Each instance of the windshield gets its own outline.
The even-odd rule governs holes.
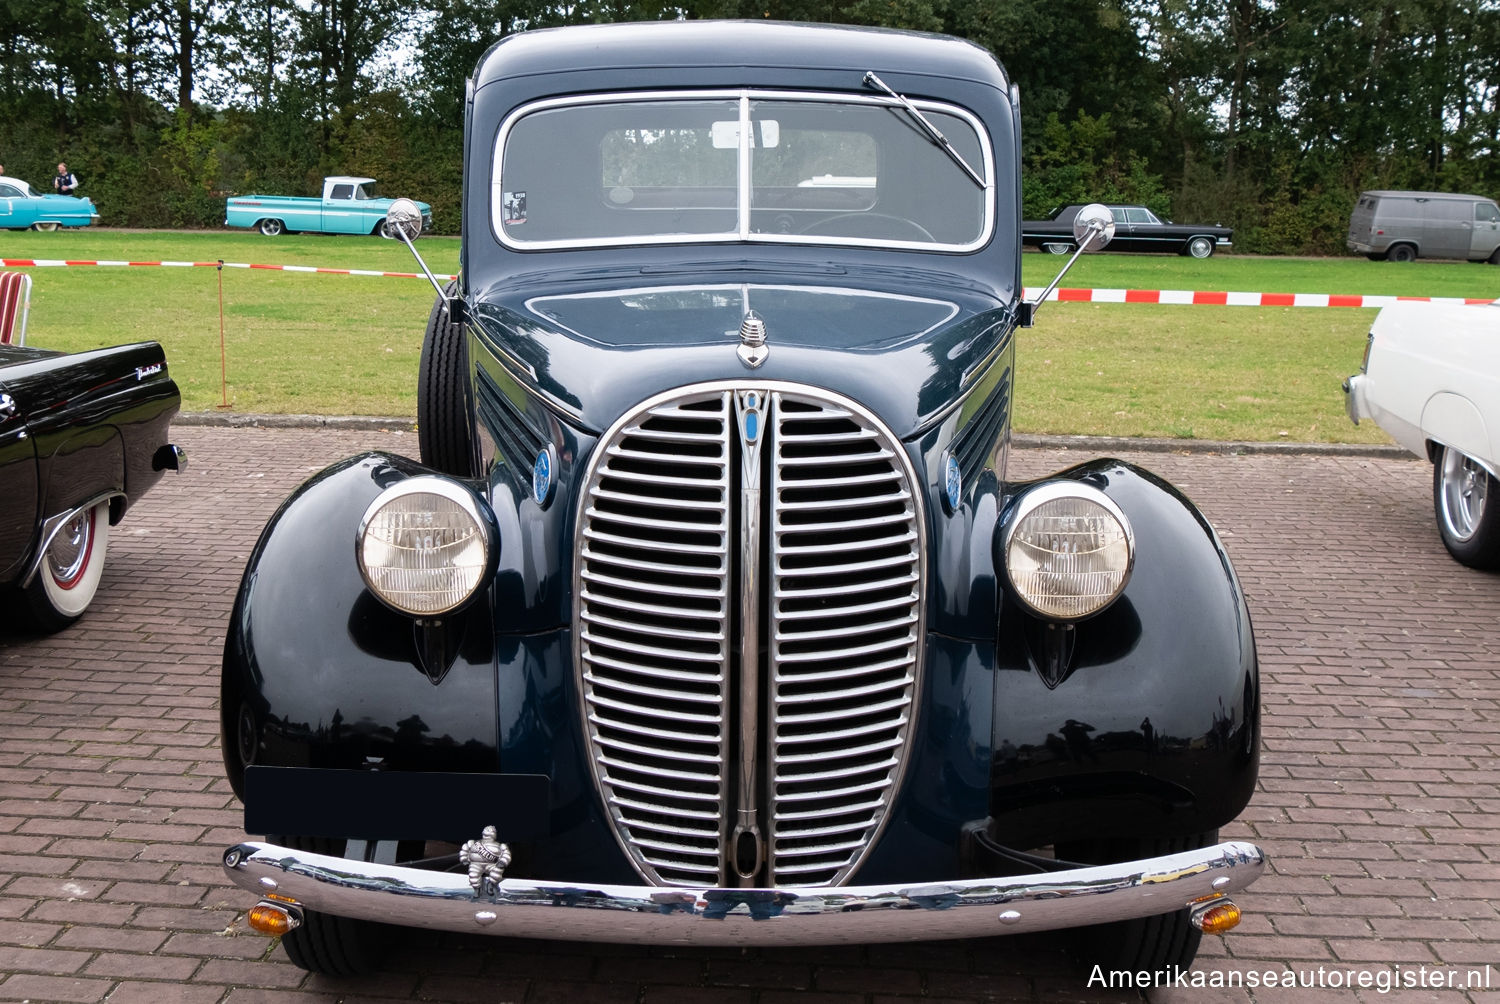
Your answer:
[[[840,244],[964,251],[982,246],[992,227],[992,184],[978,187],[897,101],[886,98],[735,92],[684,96],[654,95],[543,102],[519,110],[503,126],[497,145],[492,208],[495,229],[504,244],[525,249],[714,241]],[[952,106],[917,101],[922,112],[987,180],[992,177],[989,142],[972,116]]]

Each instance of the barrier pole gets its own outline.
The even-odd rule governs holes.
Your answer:
[[[227,396],[227,352],[225,338],[224,303],[223,290],[223,273],[224,263],[223,259],[218,259],[216,268],[218,279],[219,318],[221,359],[221,402],[217,407],[221,409],[228,409],[232,407]]]

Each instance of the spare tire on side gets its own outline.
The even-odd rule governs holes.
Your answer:
[[[463,323],[456,321],[444,298],[438,296],[434,303],[425,332],[420,359],[417,398],[417,427],[420,458],[422,463],[440,472],[460,477],[474,477],[477,469],[469,380],[466,336]],[[453,281],[444,289],[447,296],[457,298],[457,282]]]

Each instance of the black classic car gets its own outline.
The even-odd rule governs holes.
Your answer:
[[[419,459],[369,452],[314,475],[277,512],[251,556],[228,626],[222,677],[223,752],[251,839],[223,852],[227,876],[262,899],[247,918],[307,970],[349,974],[378,962],[383,924],[494,934],[672,944],[774,945],[949,938],[1086,926],[1090,958],[1153,966],[1190,961],[1202,931],[1228,929],[1240,915],[1231,899],[1264,865],[1256,846],[1217,837],[1250,799],[1259,766],[1259,677],[1245,598],[1210,523],[1172,486],[1120,460],[1095,460],[1033,482],[1006,477],[1016,340],[1035,312],[1020,280],[1017,92],[989,52],[935,35],[768,23],[683,22],[548,29],[504,38],[479,63],[469,90],[461,279],[434,302],[419,373]],[[1103,208],[1081,215],[1073,239],[1088,246],[1114,228]],[[390,215],[406,241],[421,231],[415,205]]]
[[[55,631],[74,622],[93,601],[104,568],[110,527],[169,469],[180,469],[183,453],[167,441],[169,423],[181,404],[178,389],[169,376],[161,346],[148,342],[70,354],[16,345],[0,345],[0,587],[12,594],[3,603],[5,619],[31,630]]]
[[[1231,246],[1232,229],[1221,225],[1181,224],[1161,220],[1145,206],[1108,204],[1116,226],[1110,250],[1180,254],[1202,259],[1210,257],[1217,249]],[[1059,254],[1069,253],[1076,249],[1072,226],[1081,205],[1071,204],[1056,209],[1047,219],[1021,221],[1022,244]]]

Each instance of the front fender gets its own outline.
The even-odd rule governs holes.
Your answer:
[[[368,592],[356,563],[356,534],[361,515],[382,490],[409,477],[434,472],[402,457],[373,453],[344,460],[307,481],[277,510],[252,552],[233,607],[224,650],[221,703],[222,744],[228,776],[241,798],[246,765],[415,771],[492,772],[499,768],[494,635],[487,596],[445,619],[420,623],[390,610]]]
[[[1133,526],[1136,550],[1133,573],[1122,595],[1107,610],[1064,633],[1031,616],[1008,590],[1002,597],[998,624],[990,809],[998,836],[1009,845],[1024,847],[1080,838],[1206,832],[1231,821],[1248,803],[1257,776],[1260,732],[1258,669],[1248,608],[1226,551],[1210,524],[1185,496],[1157,476],[1117,460],[1098,460],[1048,478],[1081,481],[1103,490],[1120,506]]]

